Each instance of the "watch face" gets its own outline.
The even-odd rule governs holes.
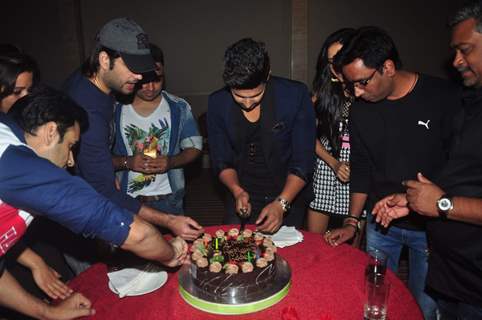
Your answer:
[[[438,202],[438,208],[442,211],[447,211],[452,208],[452,203],[450,199],[448,198],[441,198]]]

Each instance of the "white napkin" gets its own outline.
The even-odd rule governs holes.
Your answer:
[[[292,227],[282,226],[276,233],[271,236],[271,238],[276,246],[280,248],[287,247],[285,246],[290,246],[303,241],[303,234],[294,227]]]
[[[158,267],[150,263],[145,265],[143,269],[127,268],[111,272],[107,274],[109,279],[109,286],[113,292],[117,294],[121,298],[131,295],[137,295],[150,292],[160,287],[164,283],[167,278],[167,274],[165,271],[161,271]]]

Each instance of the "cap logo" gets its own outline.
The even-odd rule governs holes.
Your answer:
[[[137,37],[137,48],[140,49],[149,49],[149,42],[147,34],[143,33],[139,33],[136,37]]]

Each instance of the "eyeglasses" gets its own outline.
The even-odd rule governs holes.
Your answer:
[[[345,81],[345,83],[348,89],[353,92],[355,88],[364,88],[368,85],[375,75],[378,70],[374,70],[372,74],[368,77],[367,78],[354,81]]]

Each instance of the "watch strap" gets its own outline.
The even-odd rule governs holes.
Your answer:
[[[451,195],[447,194],[443,194],[437,201],[437,208],[439,215],[441,219],[446,220],[450,211],[453,209],[453,198]],[[451,207],[446,210],[444,210],[440,209],[439,204],[439,202],[443,199],[449,199],[450,203],[451,201]]]

